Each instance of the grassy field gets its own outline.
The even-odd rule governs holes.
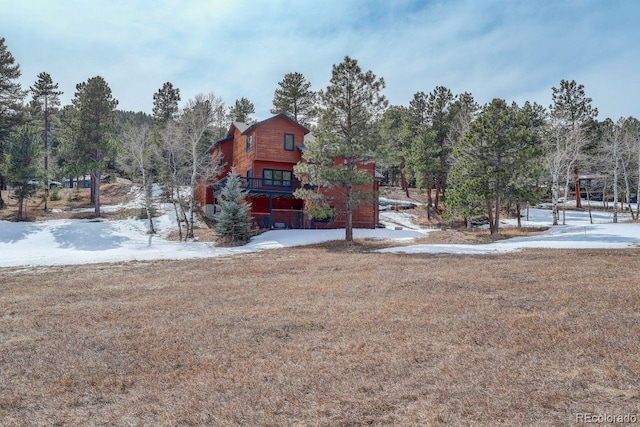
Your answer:
[[[0,271],[0,424],[4,426],[43,425],[494,425],[574,425],[577,413],[636,415],[640,410],[640,294],[637,277],[640,264],[640,250],[560,251],[528,251],[512,254],[468,257],[444,255],[407,256],[369,253],[367,242],[347,248],[340,244],[279,250],[221,259],[4,270]]]

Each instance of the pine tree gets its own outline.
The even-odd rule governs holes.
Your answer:
[[[169,82],[165,82],[162,87],[153,96],[153,116],[157,123],[164,125],[170,120],[174,119],[178,115],[179,110],[178,104],[181,99],[180,96],[180,90],[173,87],[172,83]]]
[[[92,192],[94,205],[95,217],[100,217],[100,184],[102,172],[107,166],[107,162],[115,157],[114,131],[116,124],[116,116],[115,109],[118,104],[117,100],[113,98],[111,90],[105,80],[99,75],[75,86],[77,91],[73,100],[73,104],[78,110],[78,123],[80,127],[79,132],[83,142],[82,151],[84,159],[92,165]]]
[[[34,179],[37,180],[43,177],[40,159],[43,150],[41,134],[38,129],[32,126],[25,125],[18,128],[9,138],[8,163],[7,174],[8,182],[13,188],[14,197],[18,199],[18,206],[17,221],[23,220],[24,204],[24,200],[35,192],[36,187],[29,182]]]
[[[46,72],[42,72],[38,75],[38,79],[30,89],[33,95],[33,100],[38,108],[38,113],[42,116],[43,122],[44,158],[45,188],[44,209],[46,212],[47,208],[49,189],[49,139],[51,123],[51,117],[57,110],[60,105],[59,96],[64,93],[58,90],[58,83],[54,84],[50,75]]]
[[[246,201],[247,192],[242,190],[241,181],[238,175],[233,171],[228,175],[227,180],[221,192],[220,202],[221,213],[215,217],[217,221],[215,228],[216,233],[224,240],[235,244],[248,242],[250,235],[250,219],[248,215],[251,207]]]
[[[436,136],[430,124],[429,115],[429,98],[425,93],[420,91],[415,94],[409,105],[404,122],[404,133],[409,142],[408,145],[408,168],[416,181],[416,185],[420,188],[425,188],[427,195],[427,213],[429,219],[431,210],[433,205],[432,194],[433,185],[439,169],[437,152],[438,153]]]
[[[466,216],[474,215],[484,210],[489,218],[491,233],[496,234],[499,230],[500,213],[502,205],[510,196],[521,194],[531,183],[526,177],[536,170],[535,163],[540,161],[542,150],[540,139],[536,135],[536,130],[532,115],[514,105],[509,107],[503,99],[495,99],[471,125],[462,140],[453,153],[454,164],[451,171],[450,205],[452,209]]]
[[[253,121],[250,115],[255,113],[255,108],[253,103],[246,98],[242,97],[242,98],[236,100],[234,106],[229,107],[229,116],[230,121],[235,121],[247,123],[251,123]]]
[[[357,61],[347,56],[342,63],[333,66],[332,77],[326,91],[320,91],[321,113],[315,140],[309,143],[303,156],[306,161],[297,164],[294,168],[295,173],[304,182],[315,186],[338,189],[344,196],[344,204],[341,208],[344,213],[346,221],[346,241],[353,241],[353,210],[367,201],[367,195],[357,190],[358,186],[370,184],[372,180],[370,173],[362,168],[363,164],[374,162],[380,155],[381,148],[378,125],[388,103],[381,93],[385,86],[384,79],[379,79],[370,71],[363,73]],[[294,195],[309,202],[318,200],[319,193],[305,188],[297,189]],[[326,201],[318,203],[326,205]]]
[[[305,126],[309,126],[315,115],[315,109],[317,96],[315,92],[310,90],[311,84],[301,73],[293,72],[285,75],[283,80],[278,83],[279,87],[274,93],[272,114],[277,114],[284,113]]]
[[[16,81],[21,75],[20,67],[15,61],[15,59],[5,44],[5,38],[0,37],[0,189],[4,188],[4,176],[2,172],[4,164],[5,143],[11,131],[20,121],[20,109],[25,92],[21,90],[20,83]],[[0,194],[0,208],[4,207],[4,201]]]
[[[384,152],[383,161],[377,165],[385,168],[391,185],[396,185],[398,173],[400,176],[400,185],[407,197],[409,197],[408,182],[406,178],[406,170],[407,166],[406,161],[409,145],[409,141],[404,131],[406,118],[408,112],[406,107],[402,106],[390,106],[385,112],[381,120],[381,138],[384,143]]]
[[[559,185],[564,177],[565,202],[568,191],[569,185],[577,167],[583,150],[590,142],[589,131],[588,127],[598,115],[598,110],[591,106],[592,99],[587,97],[583,85],[579,85],[574,81],[561,80],[559,88],[553,87],[553,103],[550,107],[550,127],[547,137],[547,155],[546,162],[551,178],[553,226],[558,224]],[[563,225],[565,222],[566,218],[563,218]]]
[[[451,127],[451,109],[455,99],[450,90],[443,86],[437,86],[429,95],[427,105],[427,110],[431,127],[435,135],[435,141],[437,148],[436,156],[438,161],[435,177],[435,183],[436,187],[434,204],[437,210],[439,207],[440,194],[444,194],[449,167],[449,161],[451,154],[450,148],[446,143],[446,139]]]

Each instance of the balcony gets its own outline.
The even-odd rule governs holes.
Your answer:
[[[248,178],[247,178],[242,178],[243,187],[251,193],[262,194],[285,194],[290,195],[297,189],[301,187],[300,181],[292,179],[285,180],[285,179]]]

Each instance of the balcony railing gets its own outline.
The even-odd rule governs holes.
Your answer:
[[[299,180],[290,180],[268,179],[262,178],[242,178],[243,185],[248,191],[279,193],[291,193],[302,186]]]

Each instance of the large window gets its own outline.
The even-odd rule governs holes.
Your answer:
[[[291,134],[285,133],[284,138],[284,149],[288,151],[293,151],[294,149],[294,134]]]
[[[266,186],[291,187],[292,172],[290,171],[280,170],[265,169],[263,172],[263,185]]]
[[[246,152],[250,152],[252,149],[252,135],[248,135],[244,138],[246,138]]]

